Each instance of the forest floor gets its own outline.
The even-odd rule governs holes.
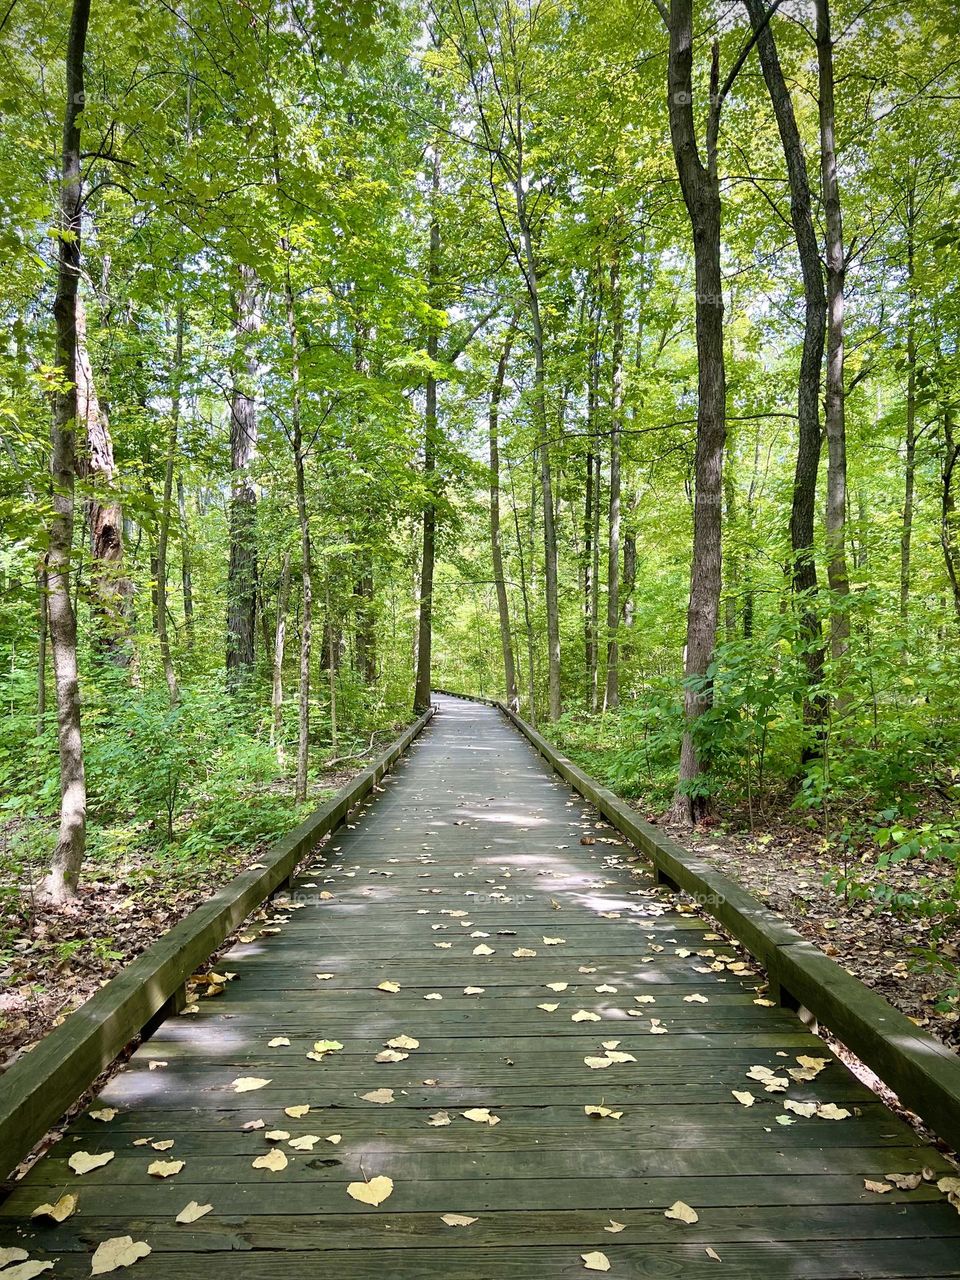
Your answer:
[[[935,946],[930,937],[935,920],[900,914],[872,901],[847,900],[826,880],[837,869],[838,851],[826,845],[820,833],[803,827],[792,813],[770,817],[754,832],[724,829],[724,824],[696,832],[667,826],[636,801],[632,802],[644,816],[737,881],[855,976],[879,993],[918,1024],[955,1049],[960,1049],[960,1002],[956,997],[958,945],[940,940]],[[884,872],[885,882],[908,892],[916,869],[908,862]],[[948,962],[946,967],[928,965],[934,952]]]
[[[77,901],[55,910],[36,900],[28,877],[21,878],[23,868],[5,865],[3,854],[12,831],[0,828],[0,873],[5,881],[20,877],[19,890],[0,904],[0,1074],[63,1018],[223,884],[258,860],[273,839],[228,844],[200,860],[178,855],[177,846],[165,850],[133,840],[119,853],[105,859],[100,854],[81,881]],[[380,736],[365,756],[321,773],[310,788],[309,801],[318,805],[357,775],[395,735],[392,730]],[[268,784],[274,795],[288,795],[293,815],[292,781]]]

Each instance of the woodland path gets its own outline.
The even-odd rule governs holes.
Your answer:
[[[613,1277],[755,1278],[960,1277],[960,1217],[932,1184],[879,1196],[864,1190],[864,1179],[947,1166],[784,1009],[756,1004],[762,974],[712,965],[743,960],[699,917],[681,910],[628,861],[629,851],[494,709],[439,695],[439,713],[361,813],[329,839],[293,886],[297,910],[273,907],[217,965],[237,975],[219,997],[164,1023],[105,1088],[95,1107],[118,1110],[107,1124],[84,1115],[0,1205],[0,1245],[25,1247],[32,1259],[56,1260],[51,1276],[88,1276],[92,1249],[106,1238],[129,1235],[153,1249],[127,1273],[139,1280],[276,1280],[280,1277],[440,1277],[461,1280],[546,1280],[587,1274],[581,1254],[605,1253]],[[831,1060],[816,1077],[774,1094],[746,1074],[756,1065],[783,1073],[805,1055]],[[29,1221],[33,1208],[66,1192],[78,1195],[78,1211],[58,1227]],[[350,1198],[349,1182],[392,1178],[393,1193],[376,1208]],[[785,1113],[784,1098],[834,1105],[852,1114],[836,1120]],[[77,1177],[66,1164],[72,1152],[116,1152],[108,1164]],[[420,1042],[401,1062],[375,1062],[387,1041],[402,1035]],[[277,1129],[319,1138],[310,1151],[264,1137]],[[591,1069],[584,1058],[607,1058],[604,1040],[636,1059]],[[146,1171],[151,1161],[184,1160],[183,1170],[161,1181]],[[214,1207],[193,1225],[173,1221],[190,1200]],[[700,1214],[692,1226],[663,1216],[680,1199]],[[284,1152],[287,1167],[275,1173],[252,1162],[272,1150]],[[321,1039],[343,1043],[317,1062],[305,1057]],[[499,1123],[471,1122],[461,1112],[488,1107]],[[623,1116],[590,1119],[583,1107],[600,1103]],[[252,1092],[233,1091],[242,1076],[267,1081]],[[394,1101],[378,1104],[362,1094],[391,1089]],[[447,1226],[444,1213],[476,1219],[467,1226]],[[751,1091],[757,1103],[744,1107],[730,1091]],[[292,1119],[283,1108],[309,1105],[309,1113]],[[133,1143],[174,1141],[166,1152]]]

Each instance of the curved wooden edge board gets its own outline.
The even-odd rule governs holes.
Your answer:
[[[0,1177],[5,1177],[93,1081],[153,1019],[193,973],[240,923],[291,876],[302,859],[311,853],[321,838],[337,828],[354,806],[370,792],[415,739],[433,715],[432,707],[416,720],[374,762],[265,854],[261,866],[240,873],[128,965],[0,1077]]]
[[[437,689],[440,693],[490,705],[506,716],[548,762],[653,864],[658,875],[693,898],[701,910],[725,926],[767,970],[773,995],[786,1005],[805,1007],[882,1080],[901,1100],[954,1149],[960,1149],[960,1058],[846,970],[731,879],[638,816],[632,808],[562,754],[519,715],[499,701]]]

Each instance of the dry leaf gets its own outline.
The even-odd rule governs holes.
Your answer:
[[[285,1036],[276,1036],[268,1042],[268,1047],[285,1047],[290,1046],[291,1043],[289,1038]]]
[[[112,1151],[94,1154],[81,1151],[76,1151],[68,1158],[68,1165],[76,1175],[83,1175],[110,1162],[116,1154]]]
[[[175,1144],[175,1140],[170,1139],[168,1140],[163,1140],[150,1143],[152,1149],[162,1152],[173,1148]]]
[[[378,1206],[392,1194],[394,1186],[392,1179],[386,1176],[380,1175],[366,1182],[353,1182],[348,1184],[347,1192],[354,1200],[373,1206]]]
[[[753,1106],[756,1100],[753,1094],[748,1091],[731,1090],[732,1094],[742,1106],[749,1107]]]
[[[481,943],[473,949],[473,955],[490,955],[494,954],[494,949],[489,947],[485,943]]]
[[[339,1145],[342,1139],[342,1134],[331,1134],[326,1137],[325,1140],[333,1145]]]
[[[607,1055],[601,1056],[588,1056],[584,1058],[584,1063],[592,1069],[603,1069],[613,1064],[613,1058]]]
[[[28,1259],[29,1255],[27,1251],[16,1247],[11,1247],[7,1248],[0,1248],[0,1267],[4,1267],[13,1262],[17,1262]]]
[[[413,1050],[420,1047],[420,1041],[405,1034],[401,1034],[387,1041],[386,1046],[397,1049],[406,1049]]]
[[[868,1179],[864,1179],[864,1185],[867,1191],[877,1194],[884,1194],[890,1192],[895,1188],[887,1182],[882,1182]]]
[[[386,1105],[395,1101],[394,1093],[393,1089],[387,1088],[380,1088],[361,1095],[362,1100],[381,1105]]]
[[[500,1121],[500,1117],[492,1114],[488,1108],[471,1108],[461,1113],[463,1117],[477,1123],[485,1123],[491,1126],[498,1124]]]
[[[77,1197],[70,1194],[64,1194],[54,1203],[45,1203],[38,1206],[31,1212],[31,1218],[45,1217],[59,1223],[64,1221],[76,1211]]]
[[[471,1225],[478,1220],[476,1218],[454,1213],[442,1214],[441,1219],[447,1226],[454,1227],[465,1227]]]
[[[668,1209],[664,1212],[664,1216],[669,1219],[677,1220],[687,1224],[694,1224],[699,1221],[699,1214],[687,1204],[679,1199]]]
[[[721,1258],[712,1247],[707,1246],[705,1249],[705,1253],[713,1260],[720,1262],[723,1260]]]
[[[232,1083],[233,1091],[238,1094],[260,1089],[270,1084],[272,1080],[256,1077],[238,1077]]]
[[[590,1117],[619,1119],[623,1116],[623,1111],[614,1111],[601,1104],[599,1105],[585,1105],[584,1110],[585,1114]]]
[[[212,1204],[206,1204],[202,1205],[193,1199],[182,1209],[175,1219],[176,1223],[187,1224],[193,1223],[212,1211]]]
[[[537,955],[537,951],[527,948],[521,948],[523,947],[515,949],[512,953],[513,956],[518,958],[527,957],[533,957]]]
[[[485,989],[486,988],[474,986],[469,986],[464,988],[464,994],[472,995],[484,993]]]
[[[543,936],[542,939],[544,945],[560,945],[565,943],[567,939],[560,937],[551,937]]]
[[[108,1239],[100,1243],[93,1256],[91,1266],[91,1275],[105,1274],[121,1268],[129,1267],[152,1252],[151,1247],[143,1241],[134,1241],[130,1235]]]
[[[272,1172],[279,1172],[286,1168],[288,1164],[287,1156],[278,1148],[273,1148],[268,1152],[256,1158],[252,1163],[253,1168],[266,1169]]]
[[[783,1104],[785,1109],[803,1117],[808,1118],[816,1114],[817,1110],[817,1104],[813,1102],[801,1102],[790,1099],[785,1099]]]
[[[571,1020],[575,1022],[580,1022],[589,1021],[593,1022],[601,1020],[600,1015],[586,1010],[581,1009],[571,1016]]]
[[[452,1123],[452,1119],[447,1111],[442,1110],[432,1114],[429,1118],[427,1123],[432,1127],[441,1127],[446,1126]]]
[[[292,1149],[299,1150],[312,1151],[313,1147],[320,1139],[320,1135],[304,1135],[289,1140],[289,1145]]]
[[[610,1263],[606,1255],[598,1251],[594,1251],[589,1253],[581,1254],[585,1269],[600,1272],[606,1272],[610,1270]]]
[[[261,1117],[244,1123],[241,1128],[245,1131],[254,1131],[262,1129],[265,1127],[265,1122]]]
[[[910,1174],[888,1173],[884,1175],[888,1182],[892,1183],[897,1188],[903,1190],[914,1190],[921,1184],[923,1177],[922,1172],[915,1172]]]
[[[402,1061],[408,1058],[410,1054],[391,1049],[385,1049],[375,1055],[375,1061],[379,1063],[394,1063]]]
[[[390,993],[396,993],[401,989],[400,984],[389,980],[387,980],[378,984],[377,989],[383,991]]]
[[[608,1225],[603,1228],[606,1233],[616,1234],[624,1230],[626,1225],[611,1219]]]
[[[147,1172],[152,1176],[160,1178],[166,1178],[177,1175],[185,1166],[185,1161],[181,1160],[173,1160],[171,1161],[154,1161],[148,1167]]]
[[[562,992],[567,990],[569,985],[567,982],[561,982],[552,982],[545,984],[547,988],[555,992]]]
[[[708,998],[698,993],[693,993],[693,994],[683,997],[684,1002],[705,1004],[709,1002]]]
[[[118,1113],[116,1109],[111,1107],[108,1107],[97,1110],[93,1110],[88,1113],[90,1118],[101,1122],[109,1122],[113,1120]]]
[[[283,1141],[289,1139],[291,1135],[288,1131],[282,1129],[270,1130],[264,1134],[265,1139],[269,1141],[276,1142]]]
[[[284,1113],[291,1118],[301,1118],[310,1112],[310,1106],[307,1104],[284,1107]]]
[[[546,1002],[538,1004],[537,1008],[549,1012],[554,1012],[559,1008],[559,1004],[555,1003]]]
[[[832,1103],[828,1103],[819,1105],[816,1110],[817,1117],[833,1120],[840,1120],[851,1117],[851,1113],[848,1109],[840,1107]]]

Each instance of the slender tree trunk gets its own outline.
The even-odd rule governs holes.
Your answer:
[[[87,506],[91,548],[91,590],[96,627],[93,638],[98,650],[120,666],[129,664],[128,608],[132,590],[130,582],[123,574],[123,520],[121,506],[113,490],[116,478],[116,465],[107,414],[97,394],[88,348],[85,305],[78,290],[76,307],[77,419],[83,426],[83,445],[78,452],[77,472],[88,480],[92,491]]]
[[[760,62],[777,123],[785,159],[791,195],[791,217],[804,287],[805,311],[804,338],[798,382],[798,444],[790,525],[791,545],[793,555],[792,584],[797,606],[807,680],[803,706],[804,722],[815,739],[826,712],[821,690],[824,661],[822,631],[816,607],[817,575],[814,553],[814,528],[821,439],[820,416],[820,388],[827,307],[820,256],[813,219],[807,162],[790,93],[786,83],[764,0],[745,0],[757,41]],[[815,754],[814,743],[808,739],[802,748],[805,761]],[[749,626],[752,632],[752,600]]]
[[[184,310],[182,302],[178,302],[176,310],[176,324],[173,381],[171,396],[171,410],[166,453],[163,494],[160,513],[156,566],[157,596],[157,631],[162,665],[171,705],[176,705],[179,694],[176,674],[172,659],[167,622],[167,553],[172,512],[174,475],[177,447],[181,399],[181,383],[183,360]]]
[[[336,628],[332,614],[330,584],[330,575],[328,570],[325,585],[325,608],[327,623],[327,654],[330,724],[330,758],[336,757],[338,747],[337,700],[337,692],[336,679],[338,664],[336,649]]]
[[[509,470],[511,493],[511,501],[516,539],[522,603],[523,607],[526,643],[528,698],[529,702],[528,712],[531,725],[537,726],[537,717],[535,670],[535,638],[530,605],[524,549],[514,486],[512,469]]]
[[[436,527],[436,481],[437,381],[431,366],[425,387],[424,448],[424,477],[426,497],[422,520],[422,550],[414,710],[421,713],[429,707],[432,682],[432,633]],[[437,285],[439,275],[440,231],[437,202],[440,186],[440,152],[434,149],[431,188],[431,213],[428,267],[428,286],[429,302],[432,307],[438,306]],[[431,322],[427,338],[427,354],[431,362],[436,362],[439,349],[439,340],[436,325]]]
[[[46,730],[46,681],[48,634],[48,577],[47,558],[45,555],[38,576],[38,661],[36,711],[36,736],[42,736]]]
[[[257,498],[249,471],[256,455],[258,428],[255,387],[258,371],[255,338],[261,324],[257,294],[257,283],[252,267],[240,266],[240,283],[234,297],[234,322],[236,349],[233,387],[231,395],[230,433],[232,484],[229,527],[230,549],[228,579],[228,607],[226,660],[228,687],[235,692],[252,673],[254,665],[257,593]]]
[[[695,131],[692,79],[693,43],[692,0],[671,0],[669,14],[668,91],[670,128],[677,171],[692,230],[696,284],[696,334],[698,361],[698,394],[693,543],[686,639],[684,702],[686,726],[682,742],[677,791],[671,811],[672,818],[692,825],[710,811],[709,795],[702,785],[704,765],[696,739],[696,722],[713,702],[707,674],[715,646],[721,585],[722,475],[726,432],[722,278],[720,255],[721,207],[715,142],[719,127],[719,46],[714,44],[711,73],[706,166],[701,160]]]
[[[593,454],[593,499],[591,545],[589,609],[589,626],[592,644],[590,657],[589,704],[592,714],[598,712],[600,703],[599,688],[599,596],[600,574],[600,531],[603,483],[602,458],[599,439],[595,439],[595,446]]]
[[[548,721],[558,720],[562,712],[560,633],[558,590],[558,558],[546,393],[545,342],[540,303],[538,266],[526,206],[526,195],[519,180],[515,186],[515,197],[523,251],[523,267],[530,311],[535,362],[533,398],[540,455],[540,478],[543,508],[545,602],[547,619],[548,675]]]
[[[954,407],[947,405],[943,412],[944,454],[942,469],[941,512],[941,543],[954,606],[957,617],[960,622],[960,550],[958,546],[956,503],[953,484],[960,448],[955,436]]]
[[[64,113],[60,202],[60,231],[56,293],[53,308],[56,326],[56,365],[62,370],[63,384],[55,394],[51,444],[53,503],[47,559],[49,628],[56,687],[61,804],[58,840],[42,893],[58,904],[74,897],[85,851],[86,819],[86,793],[77,656],[76,616],[69,591],[74,520],[76,437],[78,413],[77,380],[77,315],[82,199],[80,143],[84,87],[83,63],[91,0],[73,0],[66,56],[66,97]]]
[[[619,663],[618,630],[620,618],[620,574],[621,482],[620,476],[623,399],[624,330],[620,251],[617,243],[610,269],[610,306],[612,337],[611,369],[610,462],[607,588],[607,646],[604,709],[615,709],[619,704]]]
[[[366,685],[372,685],[377,679],[376,660],[376,635],[373,603],[374,599],[374,582],[372,568],[372,560],[369,551],[363,551],[360,555],[362,570],[355,587],[356,607],[356,627],[355,640],[356,666],[361,678]]]
[[[283,558],[278,593],[276,622],[273,649],[272,694],[271,698],[272,712],[270,743],[276,748],[278,764],[282,769],[285,765],[285,753],[282,730],[283,700],[283,666],[285,650],[285,641],[291,577],[290,568],[290,552],[286,551]]]
[[[834,599],[831,615],[831,655],[834,663],[842,663],[849,644],[850,624],[846,598],[850,592],[846,550],[846,496],[847,472],[845,422],[844,355],[845,262],[842,220],[836,157],[833,50],[829,0],[816,0],[816,37],[820,84],[819,105],[822,186],[826,232],[827,311],[825,421],[828,451],[827,494],[825,527],[826,535],[828,580]]]
[[[907,273],[908,301],[906,347],[906,365],[907,369],[904,498],[900,553],[900,613],[902,622],[907,623],[911,585],[911,550],[915,491],[916,449],[917,353],[916,328],[915,249],[915,187],[907,191]]]
[[[185,623],[186,643],[188,651],[192,651],[194,638],[194,616],[192,582],[192,566],[185,492],[182,476],[178,474],[176,478],[177,499],[179,523],[179,535],[181,555],[181,582]]]
[[[583,612],[586,704],[592,713],[597,711],[598,691],[597,617],[597,520],[599,508],[599,443],[596,438],[599,365],[599,324],[600,304],[598,299],[596,312],[591,325],[587,375],[587,411],[586,432],[588,443],[586,463],[584,513],[583,592]]]
[[[519,703],[510,621],[509,604],[504,574],[500,524],[499,411],[514,334],[514,321],[506,333],[497,367],[490,400],[489,413],[490,518],[491,548],[492,563],[497,599],[504,672],[504,684],[508,706],[517,711]]]

